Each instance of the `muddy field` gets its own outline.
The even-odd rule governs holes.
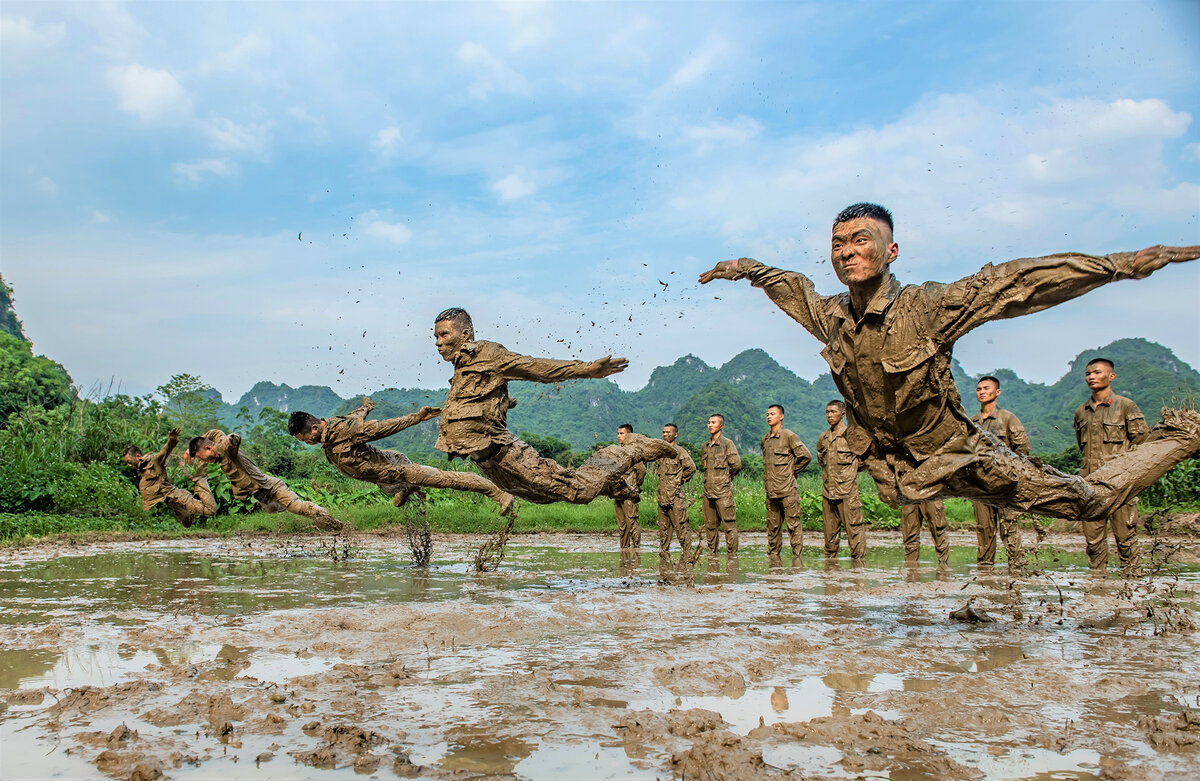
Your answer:
[[[415,571],[399,538],[363,536],[331,550],[328,539],[249,539],[0,549],[0,776],[149,778],[504,777],[551,779],[634,778],[1195,778],[1200,767],[1200,637],[1193,624],[1199,571],[1189,550],[1151,581],[1088,580],[1077,537],[1052,539],[1035,561],[1043,572],[1023,579],[974,571],[973,536],[956,536],[951,570],[939,573],[928,559],[918,569],[903,568],[894,538],[875,539],[865,568],[807,558],[803,567],[768,568],[763,537],[750,534],[738,560],[700,558],[693,573],[661,562],[650,548],[638,560],[618,556],[611,538],[544,535],[514,538],[498,573],[476,574],[471,563],[480,539],[438,538],[432,569]],[[971,613],[983,622],[950,620],[970,599]]]

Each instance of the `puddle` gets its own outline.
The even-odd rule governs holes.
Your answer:
[[[1121,770],[1179,774],[1195,766],[1193,749],[1177,741],[1152,743],[1141,718],[1171,718],[1196,704],[1200,639],[1195,631],[1156,636],[1144,599],[1114,584],[1089,583],[1081,553],[1056,554],[1050,579],[976,578],[973,547],[954,547],[951,572],[904,567],[899,546],[874,545],[863,568],[813,558],[800,567],[770,567],[760,535],[746,535],[740,557],[702,557],[692,572],[660,564],[656,550],[621,558],[608,538],[552,536],[509,544],[501,571],[478,575],[469,566],[477,540],[439,540],[433,568],[414,571],[397,542],[364,540],[360,557],[339,563],[304,554],[292,543],[217,541],[108,545],[54,557],[6,552],[0,569],[0,777],[127,776],[138,762],[179,779],[251,772],[266,779],[404,772],[421,765],[431,774],[532,778],[661,778],[710,761],[715,777],[759,754],[770,766],[834,778],[888,774],[894,777],[1087,778]],[[947,620],[970,597],[998,620],[971,626]],[[1179,602],[1195,601],[1200,569],[1175,568]]]

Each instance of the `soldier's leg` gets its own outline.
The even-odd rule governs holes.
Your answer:
[[[1085,540],[1085,548],[1090,568],[1094,574],[1104,574],[1107,568],[1108,550],[1107,531],[1108,525],[1107,520],[1098,521],[1086,520],[1081,523],[1083,533]]]
[[[977,535],[977,564],[981,566],[994,566],[996,546],[996,523],[997,511],[986,505],[976,502],[972,502]]]
[[[900,527],[902,542],[906,563],[914,564],[919,561],[921,518],[919,507],[915,505],[901,505],[901,520]]]
[[[940,567],[948,564],[949,556],[949,543],[946,518],[943,503],[939,501],[926,504],[922,506],[922,511],[925,513]]]
[[[459,472],[440,469],[410,462],[389,469],[386,476],[389,481],[404,483],[419,487],[439,488],[459,491],[479,493],[489,497],[500,505],[502,515],[507,515],[513,508],[513,496],[482,476],[471,472]]]
[[[318,529],[333,531],[339,531],[344,528],[344,524],[335,518],[322,507],[314,503],[303,500],[286,486],[283,482],[279,481],[270,489],[270,500],[287,512],[309,518],[314,522]]]
[[[766,510],[765,522],[767,537],[767,551],[769,557],[777,557],[781,554],[782,540],[781,526],[782,522],[782,500],[767,496],[765,500]]]
[[[195,514],[208,518],[216,515],[216,502],[206,477],[200,477],[194,481],[194,494],[200,505],[199,510]]]
[[[629,530],[630,548],[640,548],[641,533],[640,518],[640,505],[638,501],[630,499],[625,501],[625,513]]]
[[[165,498],[164,502],[183,526],[190,527],[195,516],[208,517],[215,515],[216,508],[215,501],[205,478],[202,478],[195,483],[196,496],[176,486]]]
[[[1115,539],[1122,573],[1126,577],[1136,575],[1136,571],[1140,562],[1140,551],[1136,533],[1137,506],[1136,500],[1123,506],[1114,512],[1111,518],[1112,531]]]
[[[625,508],[626,501],[622,500],[613,500],[615,518],[619,537],[619,548],[623,550],[630,547],[630,531],[628,527],[628,518]]]
[[[566,500],[576,503],[586,504],[599,495],[615,496],[623,489],[623,476],[637,464],[662,458],[675,456],[678,452],[675,446],[664,441],[635,434],[629,434],[624,445],[611,445],[599,450],[575,470],[568,470],[569,496]]]
[[[671,507],[669,511],[669,517],[681,546],[681,561],[687,561],[691,553],[691,529],[688,514],[688,505],[686,500],[678,500]]]
[[[845,525],[847,540],[853,561],[861,563],[865,559],[866,545],[866,526],[862,511],[861,499],[856,491],[840,502],[839,510],[841,521]]]
[[[736,510],[732,497],[726,497],[716,501],[716,508],[720,517],[725,536],[727,554],[732,555],[737,554],[739,545],[738,534],[736,523]]]
[[[798,495],[793,494],[783,498],[782,508],[785,521],[789,534],[789,542],[794,559],[798,559],[802,556],[803,544],[803,534],[801,514],[801,508]]]
[[[708,550],[713,554],[717,553],[719,546],[719,526],[720,520],[716,506],[716,500],[708,497],[701,497],[704,526],[704,533]]]
[[[1003,541],[1008,556],[1010,572],[1023,570],[1025,566],[1025,560],[1019,519],[1021,514],[1008,510],[997,512],[999,534]]]
[[[822,522],[824,538],[824,552],[826,558],[833,558],[837,557],[840,545],[841,529],[842,524],[839,506],[844,500],[831,500],[822,495]]]
[[[672,532],[672,527],[669,513],[672,506],[665,506],[660,503],[657,507],[657,517],[659,546],[660,556],[665,556],[669,555]]]

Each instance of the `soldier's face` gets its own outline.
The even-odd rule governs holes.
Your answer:
[[[844,413],[842,409],[835,405],[829,405],[826,409],[826,416],[828,424],[832,427],[836,426],[841,422],[844,417]]]
[[[306,431],[302,431],[294,436],[295,438],[304,443],[310,445],[315,445],[321,443],[321,438],[318,425],[314,424]]]
[[[1085,368],[1085,382],[1090,390],[1101,390],[1110,386],[1113,379],[1115,379],[1115,373],[1107,364],[1101,363],[1095,363]]]
[[[436,347],[442,358],[447,361],[452,361],[454,357],[468,340],[468,332],[453,322],[448,320],[435,323],[434,332]]]
[[[139,462],[137,458],[131,454],[123,454],[122,457],[123,462],[130,467],[136,468]]]
[[[785,415],[776,407],[772,407],[767,410],[766,417],[766,421],[768,425],[773,427],[782,421]]]
[[[986,380],[977,384],[976,393],[978,401],[982,404],[986,404],[995,400],[1000,395],[1000,388],[993,382]]]
[[[617,438],[617,442],[622,445],[625,444],[627,433],[625,429],[618,429]]]
[[[195,458],[205,463],[216,463],[219,459],[219,455],[215,447],[211,442],[200,446],[195,454]]]
[[[886,224],[869,218],[858,218],[836,224],[833,229],[831,249],[831,260],[839,280],[847,286],[861,284],[885,275],[889,265],[898,256],[898,246],[892,239],[892,235]]]
[[[677,430],[672,426],[664,426],[662,432],[662,439],[669,443],[673,443],[677,437]]]
[[[710,434],[715,434],[721,431],[723,427],[723,419],[717,416],[713,416],[708,419],[707,428]]]

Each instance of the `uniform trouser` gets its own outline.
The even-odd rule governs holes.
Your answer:
[[[668,555],[673,532],[679,541],[682,555],[685,559],[689,556],[691,544],[690,527],[688,517],[688,505],[686,499],[678,499],[671,504],[665,505],[659,503],[658,508],[658,530],[660,554]]]
[[[476,461],[477,466],[492,483],[517,497],[534,503],[545,504],[562,501],[585,505],[601,495],[616,497],[628,491],[623,478],[636,464],[677,455],[676,447],[664,441],[631,434],[624,445],[613,445],[600,449],[576,469],[564,467],[551,459],[541,457],[533,447],[519,440],[503,446],[488,457]]]
[[[977,534],[977,564],[988,566],[993,565],[995,560],[997,531],[1004,544],[1007,552],[1010,569],[1024,566],[1024,556],[1018,519],[1020,515],[1015,511],[998,509],[975,502],[973,508]]]
[[[928,527],[940,565],[948,564],[949,552],[949,542],[947,532],[947,524],[943,504],[940,500],[912,505],[901,506],[901,533],[906,563],[914,563],[919,560],[920,532],[923,520]]]
[[[322,507],[314,503],[303,500],[279,480],[269,486],[258,490],[254,495],[264,511],[269,513],[286,512],[310,518],[319,529],[330,530],[340,530],[344,525],[332,516]]]
[[[719,528],[725,531],[727,554],[736,554],[738,550],[738,535],[736,525],[736,512],[732,496],[713,498],[705,496],[701,501],[707,547],[714,555],[719,549]]]
[[[1125,505],[1113,512],[1109,519],[1118,550],[1118,556],[1122,569],[1129,569],[1136,566],[1140,560],[1140,552],[1136,534],[1136,501]],[[1109,551],[1106,520],[1099,521],[1084,521],[1082,525],[1090,569],[1095,570],[1106,570]]]
[[[766,516],[765,520],[768,544],[768,556],[777,557],[782,553],[782,528],[785,521],[789,534],[789,541],[793,556],[798,557],[802,555],[803,539],[800,504],[798,494],[793,493],[780,497],[766,496]]]
[[[1097,521],[1109,518],[1117,508],[1129,502],[1179,462],[1200,452],[1200,413],[1164,409],[1164,418],[1137,449],[1116,456],[1085,478],[1067,474],[1009,450],[994,435],[977,429],[954,437],[923,462],[913,463],[902,454],[870,452],[866,458],[867,468],[878,487],[880,498],[892,506],[941,498],[962,497],[996,507],[1025,511],[1070,520]]]
[[[484,477],[470,472],[460,472],[444,470],[410,462],[402,464],[390,464],[378,470],[378,478],[373,480],[387,495],[397,496],[403,494],[404,498],[417,488],[439,488],[459,491],[480,493],[503,505],[510,495]],[[398,503],[403,504],[404,499],[400,499]]]
[[[176,487],[162,500],[172,512],[177,520],[185,527],[190,527],[194,516],[211,517],[216,514],[216,506],[214,497],[210,489],[206,478],[201,478],[194,483],[195,495],[183,489]]]
[[[859,494],[855,491],[843,499],[831,499],[822,495],[822,516],[824,535],[824,549],[826,558],[833,558],[838,555],[842,527],[844,526],[851,557],[860,560],[865,558],[866,542],[866,533]]]
[[[620,547],[624,549],[640,547],[641,531],[639,519],[639,503],[631,499],[614,499],[615,514],[620,538]]]

